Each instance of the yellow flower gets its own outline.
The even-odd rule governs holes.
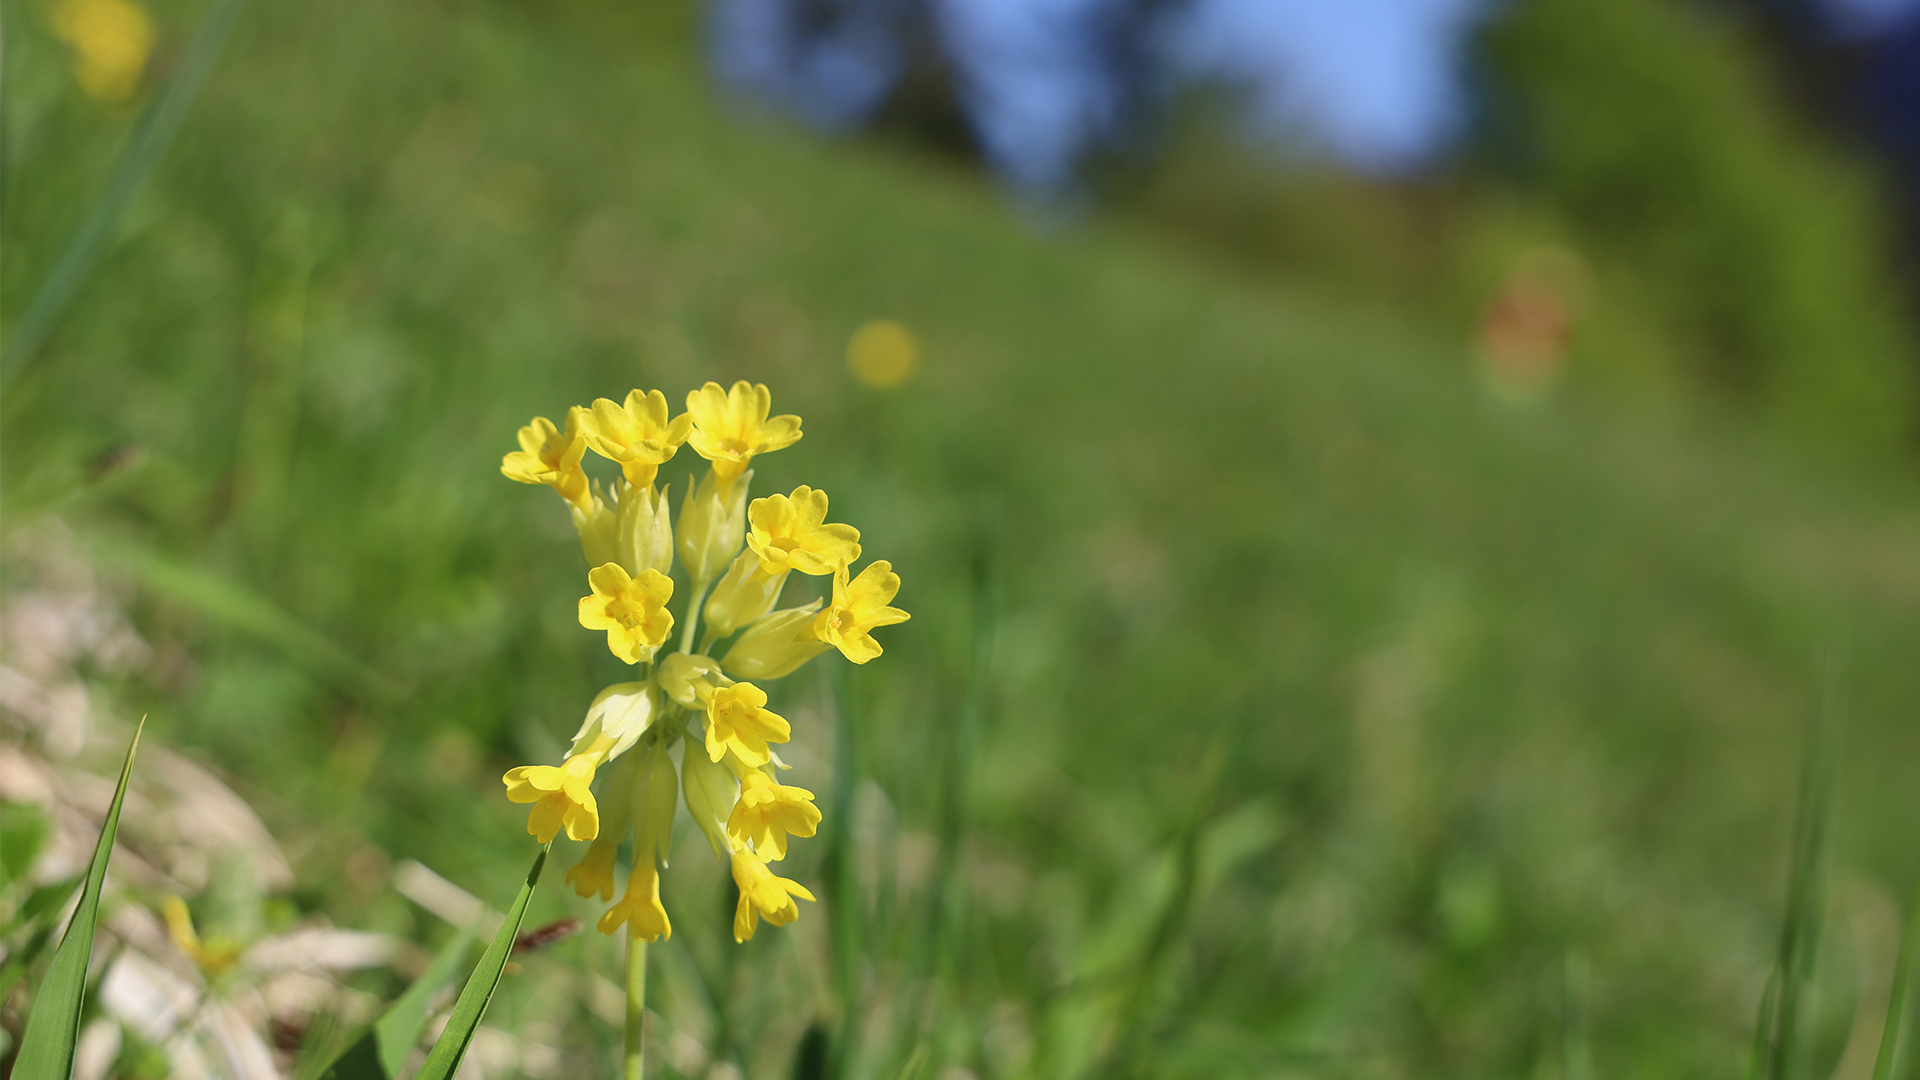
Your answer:
[[[585,856],[566,874],[565,883],[572,886],[578,895],[584,898],[590,898],[597,894],[604,901],[612,899],[614,888],[614,865],[618,844],[596,839]]]
[[[572,755],[560,766],[521,766],[507,772],[503,778],[511,802],[533,805],[528,822],[528,832],[544,844],[550,842],[563,827],[569,838],[576,841],[593,840],[599,833],[598,805],[591,791],[592,781],[614,739],[603,734],[586,752]]]
[[[183,900],[176,896],[167,896],[162,902],[162,911],[169,935],[176,947],[189,958],[205,976],[215,977],[230,969],[239,958],[242,951],[238,943],[217,939],[203,941],[195,931],[189,909]]]
[[[788,742],[791,730],[787,720],[766,709],[767,695],[752,683],[739,683],[714,690],[707,705],[705,745],[710,759],[718,763],[729,749],[744,764],[757,768],[769,760],[767,744]]]
[[[530,424],[519,429],[518,439],[521,449],[503,456],[501,471],[507,478],[524,483],[549,485],[575,506],[576,514],[592,510],[588,479],[581,465],[586,446],[571,415],[565,431],[559,430],[548,418],[536,416]]]
[[[599,743],[603,736],[611,741],[604,757],[609,761],[622,757],[649,728],[660,710],[652,684],[644,682],[625,682],[606,687],[593,699],[569,748],[568,754],[575,754]]]
[[[655,570],[647,569],[632,577],[616,563],[609,563],[591,570],[588,578],[593,593],[579,600],[578,620],[585,629],[606,631],[610,650],[626,663],[635,664],[650,660],[671,631],[675,620],[666,606],[673,593],[673,580]]]
[[[815,795],[806,789],[781,785],[758,769],[747,771],[741,778],[741,793],[727,824],[728,834],[736,845],[752,844],[754,850],[763,860],[774,861],[785,859],[788,834],[804,838],[813,836],[821,819],[820,811],[811,803]]]
[[[580,429],[593,451],[621,464],[626,479],[636,488],[644,490],[651,485],[659,467],[674,456],[680,445],[687,440],[693,418],[685,413],[669,421],[666,398],[658,389],[644,394],[636,388],[628,394],[623,405],[604,398],[596,399],[590,410],[577,408]]]
[[[732,856],[732,868],[739,894],[734,923],[734,932],[737,943],[752,939],[760,916],[764,915],[768,922],[778,926],[789,924],[798,917],[798,909],[793,898],[798,897],[811,901],[815,899],[811,893],[794,881],[774,875],[760,858],[750,852],[736,849]]]
[[[632,938],[653,942],[671,936],[671,923],[659,898],[659,876],[651,857],[637,858],[628,879],[626,892],[622,899],[605,913],[598,922],[598,929],[604,934],[613,934],[623,923],[627,925]]]
[[[746,542],[760,560],[762,571],[769,576],[794,570],[811,575],[830,574],[858,559],[861,550],[858,530],[849,525],[824,523],[828,508],[827,493],[802,485],[789,496],[774,495],[752,501],[747,514],[752,528]]]
[[[722,659],[723,668],[728,674],[738,678],[770,680],[785,676],[832,647],[814,633],[813,624],[822,602],[817,599],[803,606],[779,610],[760,618],[745,630]]]
[[[152,20],[144,8],[127,0],[63,0],[53,11],[53,29],[74,51],[73,67],[76,79],[87,94],[103,101],[115,102],[129,98],[138,87],[151,50],[154,34]]]
[[[802,437],[800,417],[788,414],[769,418],[771,395],[765,384],[750,384],[743,380],[725,390],[712,381],[688,395],[687,408],[694,427],[688,440],[695,451],[713,464],[713,469],[724,486],[731,483],[756,455],[784,448]]]
[[[848,568],[842,567],[835,572],[831,603],[815,617],[812,630],[816,637],[838,648],[852,662],[861,665],[882,654],[882,648],[871,635],[872,628],[906,621],[911,616],[903,610],[887,606],[897,593],[901,582],[887,561],[877,560],[868,565],[859,576],[848,582]]]

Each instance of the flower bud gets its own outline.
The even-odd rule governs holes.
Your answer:
[[[593,700],[569,751],[569,756],[582,753],[604,734],[612,740],[605,757],[609,760],[623,755],[650,726],[658,711],[653,685],[645,682],[625,682],[606,687]]]
[[[775,611],[749,626],[722,659],[722,667],[727,674],[741,679],[770,680],[784,677],[831,647],[813,634],[814,615],[821,608],[821,601],[817,599],[807,605]]]
[[[724,833],[737,799],[738,782],[726,764],[713,761],[699,746],[689,743],[682,761],[685,801],[691,815],[713,846],[716,856],[725,862],[732,854]]]
[[[656,496],[651,487],[637,488],[620,480],[621,493],[617,510],[614,536],[617,560],[631,575],[638,576],[643,569],[652,569],[664,574],[670,573],[674,554],[669,502],[664,487]]]
[[[670,852],[673,814],[678,801],[678,781],[673,763],[663,742],[655,739],[644,750],[635,774],[632,804],[635,832],[634,861],[652,861],[656,851],[661,865],[666,865]]]
[[[660,662],[654,678],[663,692],[674,701],[684,706],[704,709],[707,700],[718,686],[730,682],[721,672],[720,664],[708,656],[675,652]]]
[[[764,571],[761,560],[752,550],[745,550],[736,558],[715,588],[704,610],[709,634],[716,640],[730,635],[737,629],[758,620],[774,608],[787,577],[787,570],[770,576]]]
[[[585,508],[579,503],[570,504],[573,519],[580,538],[582,551],[589,568],[611,563],[622,563],[617,540],[618,518],[616,511],[607,505],[596,482],[584,500]]]
[[[713,580],[741,550],[746,532],[746,498],[752,475],[750,470],[724,486],[711,468],[696,488],[691,486],[683,504],[678,525],[678,552],[691,580],[700,587]]]

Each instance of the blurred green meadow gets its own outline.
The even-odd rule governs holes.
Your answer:
[[[598,398],[749,378],[806,421],[803,441],[757,464],[761,492],[815,484],[905,580],[884,663],[855,669],[831,655],[778,686],[774,706],[794,722],[791,780],[817,791],[828,823],[784,865],[819,897],[794,925],[731,942],[732,885],[685,816],[662,892],[676,931],[654,954],[652,1073],[712,1077],[1704,1077],[1744,1075],[1783,918],[1801,772],[1816,714],[1844,728],[1801,1076],[1871,1076],[1905,907],[1920,871],[1920,488],[1910,445],[1876,454],[1811,445],[1754,411],[1606,391],[1607,377],[1521,398],[1492,389],[1449,302],[1259,268],[1173,234],[1163,213],[1096,213],[1068,227],[1034,226],[979,173],[906,139],[823,139],[727,102],[709,83],[686,4],[337,2],[247,5],[172,144],[38,352],[8,358],[0,427],[5,588],[31,592],[47,547],[90,562],[150,650],[137,665],[78,669],[92,705],[227,777],[286,845],[294,879],[262,916],[279,927],[312,917],[438,946],[454,929],[389,884],[408,859],[502,908],[536,848],[499,780],[513,764],[557,760],[593,692],[626,671],[574,618],[585,570],[564,511],[498,473],[519,424]],[[2,312],[17,321],[104,190],[145,98],[110,106],[81,93],[41,7],[7,11]],[[611,1076],[620,1030],[595,1010],[596,977],[619,981],[618,949],[588,927],[510,973],[487,1024],[560,1053],[485,1075]],[[849,376],[847,338],[874,317],[907,325],[923,350],[916,377],[881,391]],[[214,3],[157,3],[153,83],[165,79]],[[598,914],[547,873],[529,924]],[[386,973],[354,984],[383,1001],[405,984]],[[165,1075],[129,1048],[114,1075]],[[662,470],[679,498],[687,454]]]

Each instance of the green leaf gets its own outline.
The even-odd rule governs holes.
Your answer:
[[[448,1080],[457,1069],[496,989],[517,936],[529,902],[544,867],[550,845],[543,845],[531,868],[523,886],[494,937],[456,1002],[446,1027],[414,1080]]]
[[[45,949],[57,924],[57,916],[80,883],[77,879],[35,889],[21,906],[8,933],[23,926],[31,927],[26,941],[7,956],[4,965],[0,965],[0,999],[4,999]]]
[[[428,1023],[428,1008],[434,995],[457,976],[476,937],[471,929],[461,931],[436,955],[426,972],[386,1009],[373,1025],[321,1074],[329,1080],[396,1080],[407,1056],[419,1040]]]
[[[74,1053],[79,1034],[82,1002],[103,884],[132,767],[144,721],[143,717],[130,742],[120,778],[86,877],[80,900],[67,930],[55,952],[53,963],[32,1004],[13,1075],[41,1080],[63,1080],[71,1075]]]

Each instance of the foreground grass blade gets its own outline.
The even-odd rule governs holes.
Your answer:
[[[1912,1038],[1906,1036],[1916,966],[1920,966],[1920,880],[1916,880],[1903,933],[1900,953],[1897,961],[1881,1043],[1872,1080],[1894,1080],[1913,1071],[1906,1067],[1913,1057]]]
[[[475,936],[471,930],[463,930],[437,954],[427,970],[334,1062],[320,1073],[329,1080],[397,1080],[407,1056],[419,1040],[428,1023],[428,1007],[434,995],[457,976],[470,951]]]
[[[1810,729],[1796,817],[1793,857],[1787,907],[1775,970],[1777,992],[1764,1002],[1756,1043],[1761,1055],[1754,1071],[1766,1080],[1788,1080],[1802,1073],[1799,1048],[1801,992],[1813,976],[1824,903],[1823,880],[1828,823],[1844,723],[1835,664],[1828,662],[1826,698]]]
[[[458,998],[446,1027],[414,1080],[448,1080],[458,1068],[500,980],[505,965],[511,952],[527,907],[544,867],[550,845],[541,847],[524,884],[496,934]]]
[[[132,767],[144,721],[143,717],[131,740],[115,792],[92,858],[78,905],[67,930],[55,952],[51,968],[35,996],[14,1068],[14,1076],[39,1080],[63,1080],[71,1075],[75,1048],[78,1040],[83,996],[103,884]]]

